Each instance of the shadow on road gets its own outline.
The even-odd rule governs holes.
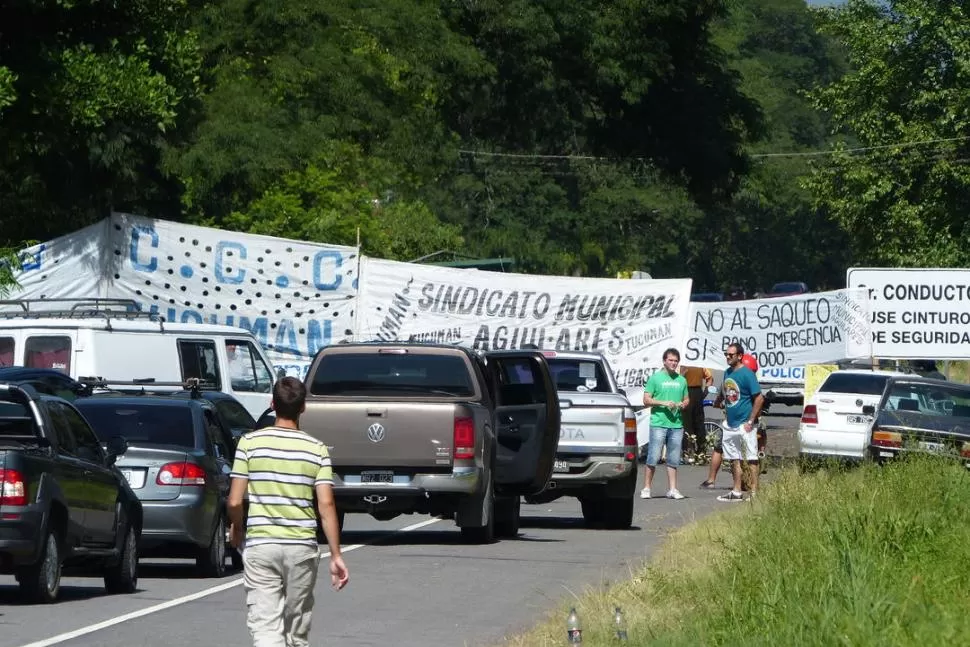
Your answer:
[[[92,578],[92,586],[66,586],[62,585],[57,602],[61,603],[98,598],[110,598],[103,585],[93,583],[99,581]],[[49,606],[40,604],[31,604],[24,602],[18,586],[6,586],[0,585],[0,605],[33,606]]]
[[[595,531],[596,530],[609,530],[605,528],[593,526],[594,527],[587,526],[582,517],[559,517],[537,516],[530,517],[522,516],[520,522],[520,526],[524,528],[553,529],[579,529]],[[627,531],[637,531],[641,529],[635,525],[630,527]],[[623,532],[623,530],[617,530],[613,529],[608,532]]]
[[[476,546],[463,539],[458,528],[445,530],[433,531],[415,531],[389,534],[385,531],[352,531],[341,534],[341,543],[347,545],[360,543],[376,546],[416,546],[431,545],[454,546]],[[559,539],[542,538],[525,536],[521,535],[513,538],[500,538],[498,542],[509,541],[545,543],[563,541]]]

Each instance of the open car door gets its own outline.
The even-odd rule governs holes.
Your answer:
[[[537,351],[488,352],[486,365],[495,405],[495,430],[497,442],[497,451],[495,459],[495,482],[497,492],[507,495],[530,495],[543,491],[551,477],[560,431],[560,412],[557,392],[544,357]]]

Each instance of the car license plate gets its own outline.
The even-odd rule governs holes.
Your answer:
[[[145,470],[120,469],[121,473],[132,489],[139,489],[144,487],[145,477]]]
[[[848,415],[847,418],[847,422],[851,424],[867,424],[870,420],[867,416],[857,415]]]
[[[393,471],[363,471],[361,474],[361,483],[393,483]]]
[[[564,460],[555,460],[554,465],[554,472],[561,473],[568,473],[570,470],[570,465],[568,461]]]
[[[943,453],[945,450],[945,445],[941,443],[920,441],[919,443],[919,447],[921,450],[935,453]]]

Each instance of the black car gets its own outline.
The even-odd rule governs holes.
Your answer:
[[[108,593],[133,593],[137,587],[137,562],[142,523],[142,506],[115,464],[128,448],[123,436],[117,435],[104,448],[83,416],[65,399],[37,392],[29,383],[0,382],[0,573],[15,575],[26,601],[48,603],[58,599],[62,569],[103,576]]]
[[[961,460],[970,468],[970,385],[913,376],[889,378],[878,406],[863,406],[863,414],[874,416],[869,445],[869,456],[878,461],[891,459],[904,452],[914,451],[938,454]]]
[[[90,422],[102,443],[110,443],[115,436],[123,436],[128,439],[129,450],[117,464],[144,507],[141,556],[194,557],[200,574],[211,577],[221,577],[226,573],[225,560],[230,555],[236,568],[240,562],[238,555],[228,549],[226,541],[227,520],[226,505],[236,441],[212,402],[204,398],[169,395],[134,395],[122,393],[105,393],[79,399],[75,405]]]
[[[89,387],[66,374],[55,369],[9,366],[0,368],[0,382],[23,384],[28,384],[38,392],[60,397],[70,402],[91,392]]]

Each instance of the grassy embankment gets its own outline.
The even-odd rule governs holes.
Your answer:
[[[922,456],[881,467],[868,464],[850,471],[826,470],[808,475],[789,467],[751,503],[738,504],[674,532],[650,564],[610,590],[593,590],[557,611],[546,623],[508,642],[515,647],[564,646],[567,608],[575,603],[582,619],[586,647],[615,645],[611,624],[614,605],[623,608],[629,625],[629,645],[850,645],[855,646],[962,645],[970,639],[970,475],[964,467]]]

